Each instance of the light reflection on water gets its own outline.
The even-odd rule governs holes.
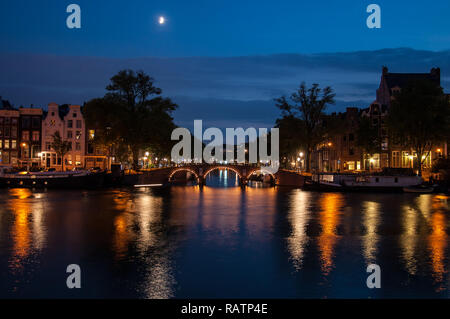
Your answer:
[[[224,172],[210,175],[214,187],[185,186],[166,189],[112,190],[85,192],[38,192],[22,189],[5,190],[0,196],[0,297],[134,297],[143,298],[208,297],[448,297],[449,288],[448,281],[449,249],[448,245],[449,213],[448,197],[443,195],[320,193],[303,191],[299,189],[232,187],[236,175]],[[66,265],[79,262],[84,274],[83,291],[73,292],[64,288]],[[367,289],[365,267],[371,263],[380,264],[384,279],[382,289],[376,292]]]

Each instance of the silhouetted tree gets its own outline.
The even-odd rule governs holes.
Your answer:
[[[334,104],[334,97],[335,95],[331,87],[319,88],[319,84],[314,84],[308,89],[303,81],[297,91],[291,94],[289,98],[283,97],[276,99],[276,105],[282,112],[284,116],[291,116],[302,121],[302,127],[298,127],[303,136],[302,140],[305,140],[305,152],[306,156],[305,160],[306,166],[306,170],[310,171],[311,154],[318,144],[323,140],[324,132],[324,127],[322,122],[324,114],[328,104]]]
[[[71,147],[71,143],[67,141],[64,141],[61,137],[59,131],[56,131],[52,136],[52,141],[50,144],[50,146],[56,153],[61,159],[61,170],[64,171],[64,156],[70,151]]]
[[[84,111],[88,126],[100,129],[97,140],[107,145],[114,144],[116,149],[128,149],[133,160],[133,166],[137,168],[139,149],[150,148],[159,153],[170,153],[171,139],[171,133],[175,126],[171,114],[178,106],[169,99],[161,97],[162,90],[153,85],[154,80],[142,71],[122,70],[111,78],[111,82],[106,88],[108,92],[103,98],[94,99],[85,104]]]
[[[370,158],[374,154],[379,153],[381,146],[381,140],[379,136],[378,128],[371,123],[370,118],[364,117],[360,119],[358,128],[356,132],[356,144],[362,152],[364,156]]]

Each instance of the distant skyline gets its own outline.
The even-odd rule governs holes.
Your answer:
[[[345,110],[346,106],[366,107],[374,98],[384,64],[393,72],[427,72],[433,67],[440,67],[442,84],[446,91],[450,91],[450,1],[355,1],[349,0],[324,2],[251,0],[241,1],[95,1],[78,0],[70,1],[50,0],[39,1],[19,1],[0,2],[0,96],[16,105],[47,107],[48,102],[82,104],[92,98],[103,96],[110,77],[121,69],[142,69],[156,80],[155,84],[163,89],[163,94],[172,98],[180,107],[174,114],[177,125],[191,127],[194,119],[203,119],[205,125],[221,127],[234,126],[272,126],[279,113],[273,102],[274,98],[291,93],[303,80],[309,85],[316,82],[323,86],[330,85],[335,89],[337,103],[329,108],[329,112]],[[81,6],[81,29],[67,29],[66,24],[66,7],[73,2]],[[367,29],[366,6],[375,2],[381,6],[381,29]],[[157,23],[160,16],[166,17],[163,25]]]

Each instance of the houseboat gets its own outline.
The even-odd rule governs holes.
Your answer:
[[[324,191],[369,191],[400,192],[407,191],[411,189],[414,189],[423,183],[422,177],[412,174],[412,172],[399,171],[397,172],[392,170],[371,174],[350,174],[328,173],[313,174],[311,181],[305,184],[305,189]]]
[[[21,172],[15,173],[9,172],[9,168],[0,168],[0,187],[21,188],[58,188],[62,189],[69,188],[93,188],[101,186],[103,185],[104,172],[92,172],[87,170],[77,171],[58,172],[54,171],[50,172]]]

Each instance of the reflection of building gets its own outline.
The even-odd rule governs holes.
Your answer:
[[[40,166],[41,138],[42,117],[43,113],[42,109],[38,108],[19,108],[19,112],[20,116],[19,121],[19,136],[20,140],[19,147],[19,157],[20,155],[19,163],[23,166],[32,166],[30,165]]]
[[[48,111],[42,126],[42,166],[49,167],[61,168],[61,159],[51,147],[54,132],[59,132],[62,139],[70,143],[70,150],[64,157],[64,168],[71,169],[78,167],[84,167],[84,158],[86,141],[85,132],[85,125],[80,106],[76,105],[65,105],[59,106],[53,102],[48,105]]]
[[[393,143],[388,138],[386,119],[390,106],[395,94],[412,81],[423,80],[429,80],[440,86],[440,68],[434,68],[428,73],[390,73],[387,68],[383,66],[380,84],[376,92],[376,99],[367,109],[347,108],[345,113],[333,114],[329,116],[342,121],[340,131],[335,134],[318,146],[312,157],[313,161],[312,167],[320,171],[355,171],[367,169],[378,170],[389,167],[394,168],[417,168],[418,164],[417,156],[414,151]],[[358,123],[361,118],[367,118],[378,131],[380,143],[378,152],[374,154],[362,154],[356,144]],[[431,167],[433,160],[448,154],[447,142],[433,148],[428,156],[423,158],[423,167],[426,169]]]

